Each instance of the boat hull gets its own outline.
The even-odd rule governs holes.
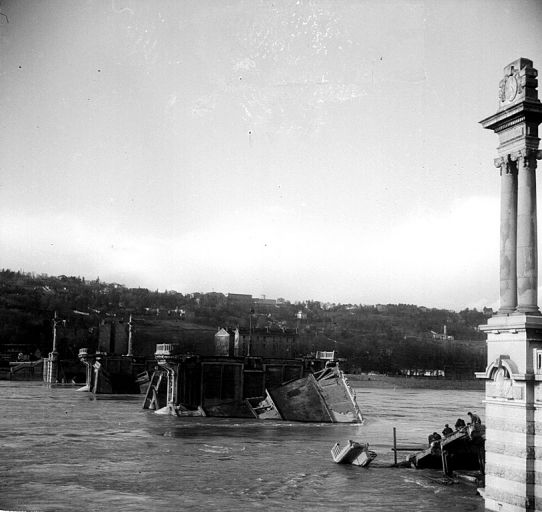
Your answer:
[[[270,390],[269,393],[282,417],[287,420],[296,421],[342,423],[355,423],[363,421],[354,395],[342,373],[338,367],[332,367],[282,385]]]
[[[282,418],[291,421],[322,422],[333,422],[333,418],[325,401],[319,390],[317,383],[313,375],[290,382],[269,391],[272,398]]]
[[[348,464],[366,467],[376,458],[377,454],[373,451],[369,450],[368,444],[361,444],[350,440],[341,448],[339,441],[331,448],[331,453],[333,461],[338,464]]]
[[[485,432],[481,430],[474,431],[470,428],[466,427],[442,439],[426,449],[413,455],[409,458],[411,465],[419,469],[429,468],[440,469],[447,475],[451,475],[456,470],[473,470],[484,471],[484,462]]]

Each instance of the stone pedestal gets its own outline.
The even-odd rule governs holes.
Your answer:
[[[485,372],[477,374],[478,378],[486,379],[486,441],[485,490],[486,509],[492,511],[513,512],[542,510],[542,436],[537,438],[537,430],[542,429],[542,317],[519,314],[504,316],[497,316],[490,319],[487,325],[480,327],[488,336],[488,365]]]

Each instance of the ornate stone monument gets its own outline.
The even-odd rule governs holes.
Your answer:
[[[483,127],[494,131],[499,136],[498,157],[495,162],[501,177],[500,264],[500,310],[481,329],[487,333],[488,364],[485,372],[477,374],[477,378],[486,379],[486,429],[485,504],[487,511],[542,511],[542,317],[537,303],[538,273],[537,242],[536,181],[536,160],[540,159],[538,126],[542,120],[542,105],[538,99],[537,84],[537,71],[530,60],[521,57],[504,68],[504,76],[499,85],[499,105],[497,113],[481,121]]]

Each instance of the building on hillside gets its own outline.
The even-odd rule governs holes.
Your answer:
[[[277,301],[274,299],[269,299],[264,297],[262,298],[254,298],[252,302],[254,308],[256,312],[263,313],[271,313],[275,311],[277,307]]]
[[[262,298],[254,298],[253,300],[253,304],[263,306],[270,306],[274,307],[277,303],[276,299],[269,299],[264,297]]]
[[[253,297],[249,294],[244,294],[228,293],[227,297],[227,301],[229,304],[236,305],[245,305],[249,307],[252,306]]]
[[[271,358],[275,357],[279,358],[292,357],[297,357],[297,334],[295,329],[284,329],[274,326],[270,327],[250,329],[242,329],[238,330],[238,356],[266,357]]]
[[[447,327],[445,324],[443,327],[443,333],[438,333],[434,331],[430,330],[433,340],[446,341],[454,341],[454,337],[452,336],[447,335]]]
[[[408,368],[403,369],[399,370],[400,374],[409,377],[434,377],[432,378],[447,377],[445,370],[439,369],[430,369]]]
[[[210,293],[205,293],[201,299],[201,304],[205,306],[217,306],[222,305],[226,302],[226,298],[225,294],[218,292],[208,292]]]
[[[186,316],[186,310],[182,308],[176,307],[177,308],[168,310],[168,316],[172,318],[178,318],[182,320],[184,320]]]

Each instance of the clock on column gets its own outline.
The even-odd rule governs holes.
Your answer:
[[[518,85],[516,73],[507,77],[504,86],[504,98],[506,102],[511,102],[515,99],[518,89]]]

